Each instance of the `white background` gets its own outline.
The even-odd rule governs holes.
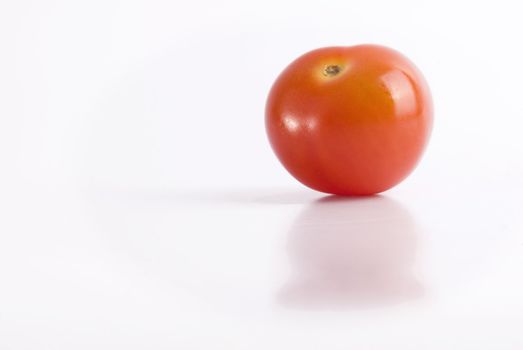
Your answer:
[[[521,8],[517,1],[259,1],[0,1],[0,349],[450,349],[521,349],[523,345],[523,227],[521,218],[523,187],[522,95],[523,59]],[[430,145],[419,167],[405,182],[380,196],[361,200],[335,200],[301,186],[279,165],[266,140],[263,117],[266,94],[277,75],[293,58],[319,46],[379,43],[401,51],[417,64],[429,81],[435,104],[435,126]],[[360,291],[355,280],[369,265],[377,275],[404,275],[404,286],[393,279],[387,285]]]

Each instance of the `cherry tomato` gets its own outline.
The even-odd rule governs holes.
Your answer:
[[[308,52],[291,63],[279,76],[270,90],[266,106],[266,128],[271,146],[284,167],[298,180],[310,188],[323,192],[341,195],[367,195],[382,192],[398,184],[414,169],[422,154],[431,133],[433,116],[432,100],[428,86],[423,76],[413,63],[397,51],[377,45],[359,45],[350,47],[326,47]]]

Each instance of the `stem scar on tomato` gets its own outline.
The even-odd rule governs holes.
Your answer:
[[[342,68],[340,65],[326,65],[323,70],[323,75],[327,77],[332,77],[337,75],[341,72]]]

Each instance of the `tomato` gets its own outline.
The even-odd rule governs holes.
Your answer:
[[[341,195],[370,195],[390,189],[409,175],[420,159],[431,133],[433,117],[432,100],[428,86],[420,71],[404,56],[395,50],[375,45],[359,45],[348,47],[328,47],[311,51],[298,58],[283,71],[272,86],[267,100],[265,121],[267,132],[272,148],[283,165],[294,177],[308,187],[323,192]]]

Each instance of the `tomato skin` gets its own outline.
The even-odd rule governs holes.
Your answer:
[[[280,75],[272,86],[267,100],[265,120],[267,132],[272,148],[283,165],[294,177],[308,187],[322,192],[341,195],[368,195],[382,192],[396,185],[409,175],[419,160],[430,136],[433,118],[432,100],[428,86],[419,70],[405,57],[392,49],[375,45],[360,45],[349,47],[327,47],[308,52],[291,63]]]

